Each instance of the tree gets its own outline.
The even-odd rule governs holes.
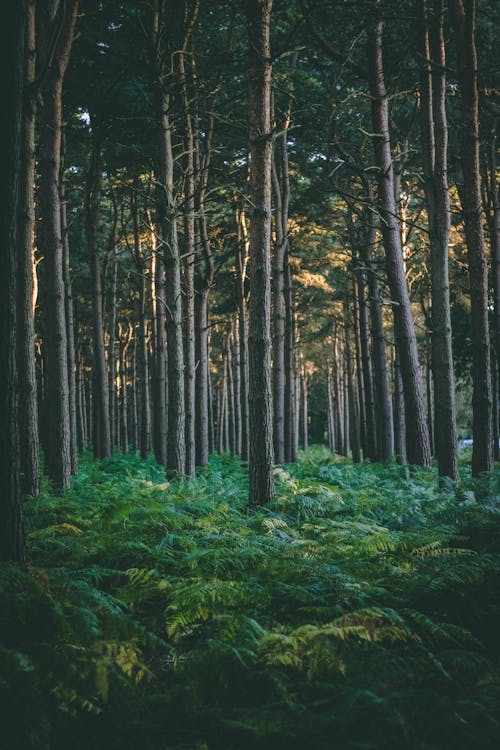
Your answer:
[[[435,431],[435,443],[439,474],[456,481],[458,477],[455,393],[452,346],[448,259],[448,250],[450,230],[450,205],[447,174],[448,140],[446,108],[446,67],[444,33],[444,3],[440,0],[434,0],[431,11],[426,0],[419,0],[420,27],[419,34],[422,154],[424,170],[424,184],[428,217],[431,260],[432,319],[432,370],[434,387]]]
[[[3,354],[0,369],[0,498],[2,521],[0,525],[0,561],[24,562],[24,539],[21,504],[21,492],[18,405],[19,393],[17,362],[17,346],[18,326],[17,300],[18,288],[17,268],[20,243],[19,221],[20,209],[22,122],[24,57],[27,4],[16,0],[10,0],[3,10],[3,19],[0,41],[1,78],[3,95],[5,129],[0,152],[0,160],[5,190],[0,210],[0,249],[2,268],[0,284],[0,343]]]
[[[475,0],[451,0],[451,6],[457,50],[461,108],[462,151],[461,155],[463,182],[460,192],[461,196],[470,281],[472,337],[473,423],[473,443],[472,472],[475,477],[492,469],[492,394],[490,360],[490,345],[488,311],[488,278],[483,225],[483,214],[480,179],[477,56],[475,37],[476,7]]]
[[[248,27],[250,106],[250,200],[252,205],[249,236],[249,267],[250,289],[249,314],[249,476],[250,480],[249,499],[250,504],[265,504],[274,497],[272,401],[271,382],[271,350],[270,327],[271,306],[270,267],[271,243],[271,170],[272,148],[271,115],[271,88],[272,68],[270,56],[270,27],[272,0],[246,0],[245,7]]]
[[[62,3],[55,2],[45,9],[41,20],[44,36],[43,59],[47,66],[44,85],[42,90],[43,102],[41,121],[39,169],[40,174],[39,193],[40,220],[37,235],[39,248],[43,256],[43,306],[45,318],[44,334],[47,360],[46,381],[45,438],[46,469],[47,475],[58,488],[69,488],[71,471],[69,395],[62,231],[61,226],[60,182],[63,79],[68,65],[76,20],[77,0],[69,0]],[[51,50],[51,38],[53,34],[55,41]]]
[[[381,218],[381,227],[386,258],[387,275],[393,303],[394,329],[399,358],[404,394],[407,431],[406,435],[408,459],[411,464],[429,466],[431,461],[430,445],[425,410],[415,330],[405,272],[395,194],[394,167],[392,158],[389,125],[389,103],[384,80],[382,38],[383,24],[380,14],[379,0],[375,0],[373,7],[374,13],[369,33],[368,55],[374,150],[378,172],[378,206]]]

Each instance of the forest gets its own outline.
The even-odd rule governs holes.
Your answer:
[[[4,135],[0,143],[0,169],[7,189],[0,206],[0,745],[8,750],[390,750],[498,750],[500,732],[500,2],[487,0],[2,0],[0,50]]]

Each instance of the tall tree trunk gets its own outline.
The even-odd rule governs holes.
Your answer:
[[[430,448],[416,338],[404,265],[394,189],[394,174],[389,131],[389,107],[384,78],[382,50],[382,21],[380,17],[379,0],[374,0],[375,16],[369,36],[369,84],[372,101],[372,124],[375,135],[373,141],[378,173],[378,199],[388,278],[392,298],[396,304],[393,308],[396,345],[399,353],[404,392],[407,433],[408,457],[411,464],[429,466],[431,461]]]
[[[446,65],[443,27],[444,21],[444,0],[433,0],[433,11],[427,12],[427,0],[418,0],[420,15],[420,45],[421,67],[420,79],[422,148],[431,258],[432,320],[432,369],[434,392],[434,420],[435,450],[437,458],[439,475],[449,477],[455,482],[458,478],[456,415],[448,263],[448,251],[450,228],[450,207],[447,174],[447,162],[448,140],[446,106]]]
[[[19,394],[17,351],[17,331],[18,259],[18,248],[22,235],[19,231],[20,198],[23,199],[21,172],[23,81],[26,17],[26,3],[18,0],[10,0],[2,10],[2,30],[0,34],[0,52],[4,130],[0,151],[0,162],[4,191],[0,209],[0,255],[2,271],[0,282],[0,343],[2,354],[0,377],[0,560],[18,562],[24,562],[24,533],[22,520],[18,400]]]
[[[366,286],[366,276],[363,264],[358,262],[356,273],[356,280],[358,292],[359,318],[359,331],[361,354],[361,361],[363,376],[363,393],[366,416],[366,444],[365,449],[366,457],[373,461],[377,460],[377,436],[376,411],[371,361],[367,309]]]
[[[36,272],[34,264],[34,229],[35,213],[34,202],[36,94],[34,88],[36,68],[35,15],[35,0],[30,0],[27,5],[24,77],[24,84],[20,179],[20,219],[19,232],[18,299],[19,303],[18,320],[18,365],[20,398],[19,404],[21,470],[22,490],[24,494],[35,497],[39,492],[39,447],[37,389],[35,359],[34,302],[34,280]]]
[[[99,207],[101,187],[101,141],[93,121],[92,149],[87,183],[85,209],[85,227],[90,265],[92,285],[93,341],[94,373],[94,413],[96,422],[94,426],[95,440],[93,448],[95,458],[101,459],[111,456],[111,439],[109,413],[108,380],[105,351],[104,336],[102,279],[97,237],[99,230]]]
[[[286,217],[288,197],[282,186],[277,166],[276,152],[279,144],[275,141],[272,160],[272,179],[274,203],[275,244],[272,263],[272,367],[273,389],[273,429],[275,462],[282,465],[285,460],[285,315],[284,290],[284,264],[288,230]],[[286,141],[280,140],[279,147],[286,149]],[[285,134],[288,129],[285,125]]]
[[[71,472],[69,388],[67,354],[67,340],[60,196],[59,190],[61,149],[62,98],[63,79],[69,60],[76,18],[77,0],[69,0],[60,7],[61,20],[56,48],[50,56],[43,89],[43,104],[40,133],[39,181],[39,200],[40,218],[37,235],[38,245],[44,260],[43,278],[44,286],[45,340],[47,355],[46,384],[46,411],[47,417],[46,432],[49,437],[45,444],[45,466],[47,474],[57,488],[69,488]],[[54,24],[54,19],[49,19],[48,24]]]
[[[344,302],[345,340],[345,360],[347,384],[348,407],[349,417],[349,434],[353,463],[360,463],[361,459],[360,443],[360,433],[359,414],[356,402],[356,397],[354,379],[354,361],[351,346],[353,327],[351,320],[351,312],[349,306],[349,301],[346,295]]]
[[[167,470],[169,474],[183,476],[185,472],[186,446],[185,437],[184,347],[183,343],[180,256],[177,232],[177,220],[174,193],[174,158],[172,148],[172,132],[169,97],[162,91],[161,96],[161,126],[158,171],[158,179],[160,187],[159,213],[162,236],[166,279],[166,310],[167,332],[168,391],[167,444]]]
[[[241,456],[242,438],[241,403],[241,377],[240,354],[240,345],[237,319],[231,322],[232,357],[233,369],[234,391],[235,436],[235,442],[234,451],[236,455]]]
[[[116,340],[117,326],[116,320],[117,308],[117,272],[118,268],[117,259],[116,245],[113,241],[111,265],[111,278],[109,323],[108,364],[109,373],[108,380],[109,421],[110,425],[111,451],[119,444],[118,436],[119,428],[119,421],[117,411],[117,391],[116,387],[117,375],[117,344]]]
[[[373,372],[377,435],[376,439],[377,451],[377,461],[386,462],[391,460],[393,445],[392,414],[388,384],[387,361],[380,292],[376,265],[373,252],[376,240],[376,232],[373,211],[369,205],[365,213],[366,232],[361,249],[361,257],[367,269],[368,285],[368,302],[370,310]],[[368,195],[371,200],[370,191]]]
[[[165,288],[165,273],[163,251],[159,253],[155,227],[152,221],[152,217],[148,215],[151,231],[151,242],[154,261],[154,297],[152,301],[154,312],[153,316],[154,338],[152,393],[153,413],[152,425],[153,431],[153,448],[156,460],[160,464],[166,467],[167,461],[167,399],[166,348],[166,311]]]
[[[472,330],[473,436],[472,474],[477,477],[484,472],[490,472],[492,467],[492,399],[488,310],[488,289],[487,266],[484,238],[480,181],[477,58],[475,39],[475,25],[476,5],[475,0],[451,0],[450,6],[454,22],[457,50],[461,106],[462,147],[461,151],[463,182],[461,194],[470,281]]]
[[[309,441],[309,436],[308,391],[308,378],[306,370],[304,365],[301,372],[301,394],[302,398],[301,405],[301,419],[302,441],[303,450],[305,451],[308,449]]]
[[[185,186],[184,215],[184,295],[185,369],[185,403],[186,417],[185,430],[186,452],[186,474],[194,477],[196,461],[195,417],[196,407],[196,353],[195,330],[195,262],[196,254],[195,231],[195,170],[193,125],[185,71],[185,55],[189,35],[187,34],[178,57],[179,73],[182,81],[185,134],[186,171]]]
[[[394,361],[394,377],[393,396],[394,406],[393,410],[394,418],[394,445],[397,463],[403,465],[407,463],[406,440],[406,427],[403,386],[398,354],[395,350]]]
[[[78,469],[77,409],[76,371],[75,350],[75,329],[73,296],[70,269],[70,253],[67,220],[67,212],[64,176],[64,164],[61,165],[60,188],[61,212],[61,224],[63,247],[63,266],[65,293],[65,303],[67,338],[68,383],[69,393],[70,439],[71,473],[76,476]]]
[[[499,127],[500,119],[497,118],[494,123],[486,161],[483,187],[485,196],[484,203],[487,219],[490,242],[491,256],[491,269],[493,296],[494,355],[492,359],[493,387],[493,429],[494,459],[499,461],[500,455],[499,435],[500,429],[499,419],[500,393],[500,180],[498,176],[497,159],[497,131]]]
[[[140,407],[139,428],[139,447],[141,459],[146,459],[150,451],[151,422],[149,382],[148,343],[147,291],[146,262],[141,244],[137,200],[137,184],[131,195],[131,209],[133,224],[134,246],[134,254],[139,282],[139,304],[137,334],[137,348],[136,353],[139,366]]]
[[[265,504],[274,497],[273,454],[273,424],[271,378],[271,351],[270,328],[271,304],[270,271],[271,239],[271,171],[272,149],[271,116],[271,90],[272,70],[270,54],[270,25],[272,0],[246,0],[245,4],[248,26],[248,44],[250,64],[250,187],[252,210],[250,225],[249,267],[250,271],[249,338],[249,504]]]
[[[236,215],[238,242],[236,259],[237,281],[238,317],[240,348],[240,372],[241,388],[240,395],[242,430],[242,438],[241,459],[248,460],[249,418],[248,389],[248,326],[247,305],[245,291],[249,248],[245,212],[237,210]]]
[[[294,351],[295,343],[295,320],[291,269],[289,261],[288,242],[284,263],[284,284],[285,318],[284,364],[285,374],[284,412],[285,416],[285,462],[295,462],[297,458],[296,415],[296,398],[295,394],[296,380]]]

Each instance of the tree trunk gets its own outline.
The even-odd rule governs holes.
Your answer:
[[[473,434],[472,475],[476,476],[490,472],[492,467],[492,399],[488,310],[488,289],[487,266],[484,238],[479,163],[479,137],[477,59],[475,39],[475,25],[476,5],[475,0],[450,0],[456,36],[461,104],[462,147],[461,152],[463,183],[461,195],[470,280],[472,336]]]
[[[363,376],[363,394],[366,418],[366,440],[365,451],[366,457],[373,461],[377,461],[377,437],[376,410],[370,354],[369,332],[367,315],[366,282],[365,268],[358,262],[356,274],[356,280],[358,292],[359,318],[359,333],[361,353],[361,361]]]
[[[116,337],[117,287],[117,261],[116,246],[113,242],[112,255],[111,280],[111,296],[109,324],[108,364],[109,368],[108,390],[109,394],[109,414],[111,445],[111,451],[119,444],[118,436],[119,428],[119,421],[117,411],[117,391],[116,387],[117,375]]]
[[[101,145],[95,123],[93,122],[92,148],[87,185],[85,207],[85,227],[90,265],[92,285],[93,341],[94,373],[94,413],[96,422],[94,426],[95,441],[93,447],[95,459],[108,458],[111,454],[111,439],[109,413],[108,380],[106,365],[104,338],[103,305],[102,278],[97,238],[99,230],[99,208],[101,184]]]
[[[36,93],[33,89],[35,81],[36,67],[35,20],[35,0],[29,0],[27,6],[25,52],[20,179],[20,205],[18,285],[18,355],[19,387],[20,397],[19,404],[21,476],[23,494],[35,497],[39,492],[39,447],[37,390],[35,358],[34,301],[34,280],[36,272],[34,264],[34,233],[35,211],[34,202]]]
[[[284,290],[284,264],[287,239],[287,207],[288,197],[283,191],[276,162],[277,143],[275,141],[272,160],[272,179],[274,202],[275,243],[272,266],[272,367],[273,389],[273,421],[274,453],[276,464],[283,464],[285,460],[285,317]],[[286,149],[286,141],[280,143],[280,147]]]
[[[393,410],[394,416],[394,436],[396,460],[398,464],[405,465],[407,461],[406,444],[407,446],[403,386],[398,355],[395,351],[394,362],[394,387],[393,394],[394,406]]]
[[[270,57],[270,24],[272,0],[246,0],[245,7],[247,13],[250,68],[250,187],[252,211],[250,225],[249,265],[250,273],[249,332],[249,500],[251,505],[268,503],[274,496],[273,455],[273,415],[272,411],[270,322],[271,310],[270,267],[271,243],[271,171],[272,149],[271,116],[271,91],[272,69]]]
[[[75,353],[75,331],[74,310],[71,275],[70,270],[70,253],[67,220],[67,213],[64,178],[63,167],[60,178],[61,224],[63,247],[63,269],[64,275],[67,340],[68,381],[69,395],[70,439],[71,473],[76,476],[78,470],[77,410],[76,370]]]
[[[153,448],[156,461],[163,466],[167,466],[167,389],[166,360],[166,311],[165,288],[165,274],[163,253],[158,251],[155,228],[149,215],[151,231],[152,251],[154,259],[154,297],[152,301],[154,312],[153,316],[154,338],[152,393],[153,401],[153,417],[152,421],[153,433]]]
[[[161,91],[160,136],[160,144],[157,174],[159,185],[159,214],[162,237],[166,280],[165,290],[166,295],[167,347],[168,379],[167,455],[167,471],[169,475],[184,477],[186,455],[185,428],[184,352],[182,322],[182,303],[180,259],[177,231],[177,221],[174,194],[174,158],[172,148],[172,128],[170,118],[170,104],[169,97]]]
[[[0,552],[0,561],[24,562],[24,535],[21,502],[20,452],[19,435],[17,338],[20,334],[17,329],[18,277],[18,247],[23,235],[19,230],[20,201],[23,197],[21,170],[23,83],[23,68],[25,53],[26,3],[11,0],[2,9],[2,31],[0,37],[0,56],[2,75],[2,111],[5,128],[0,151],[0,161],[4,192],[0,210],[0,253],[2,272],[0,282],[0,343],[2,354],[0,369]]]
[[[61,23],[56,48],[49,60],[43,91],[43,104],[40,133],[39,181],[39,202],[40,218],[37,235],[39,249],[44,259],[43,279],[44,283],[44,312],[47,323],[45,332],[47,357],[46,382],[46,433],[48,437],[45,446],[45,468],[50,479],[57,488],[69,488],[71,472],[71,450],[68,367],[62,232],[61,233],[60,176],[62,106],[63,78],[68,65],[76,18],[77,0],[69,0],[63,5]]]
[[[237,320],[231,322],[232,361],[234,388],[234,408],[235,430],[235,440],[234,451],[236,455],[241,456],[242,438],[241,403],[241,376],[240,353],[240,346]]]
[[[394,173],[389,134],[389,107],[384,78],[382,51],[382,22],[379,16],[379,0],[374,0],[376,15],[369,37],[369,83],[372,100],[372,117],[374,150],[378,169],[378,199],[389,286],[394,304],[393,308],[395,337],[399,355],[404,392],[407,429],[408,458],[411,464],[430,466],[431,459],[421,375],[418,357],[417,344],[403,259],[401,240],[394,190]]]
[[[297,458],[296,413],[296,399],[295,394],[296,382],[294,348],[295,344],[295,324],[291,268],[289,261],[288,244],[285,256],[284,271],[285,328],[284,362],[285,374],[285,393],[284,398],[285,404],[284,408],[285,418],[285,462],[295,462]]]
[[[386,463],[391,460],[393,445],[392,414],[388,384],[386,348],[379,285],[376,266],[373,255],[376,239],[376,232],[373,213],[369,205],[365,213],[366,234],[361,249],[361,257],[367,269],[368,283],[368,300],[370,311],[374,391],[377,433],[376,437],[377,453],[377,461]]]
[[[242,436],[241,457],[245,462],[248,458],[249,420],[248,387],[248,327],[247,306],[245,292],[245,283],[247,274],[248,254],[249,250],[246,218],[243,211],[236,211],[236,218],[238,237],[238,243],[236,260],[237,280],[238,314],[239,337],[240,343],[240,374],[241,388],[240,393]]]
[[[434,421],[435,451],[437,458],[439,475],[449,477],[455,482],[458,478],[456,415],[448,263],[448,251],[450,228],[450,207],[447,174],[448,139],[446,109],[446,65],[443,27],[444,19],[444,0],[434,0],[433,11],[428,15],[426,9],[426,0],[418,0],[421,20],[420,39],[421,72],[420,81],[422,150],[431,257],[432,322],[432,371],[434,391]],[[428,401],[432,400],[429,392]]]

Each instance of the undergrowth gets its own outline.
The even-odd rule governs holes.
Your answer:
[[[500,732],[500,507],[496,493],[474,485],[464,468],[461,487],[438,492],[433,472],[416,472],[408,478],[400,467],[354,466],[314,447],[294,466],[276,470],[277,498],[270,506],[248,511],[246,475],[237,459],[214,457],[201,477],[183,484],[165,482],[162,468],[133,456],[119,456],[96,465],[85,457],[71,490],[60,497],[45,491],[26,507],[30,563],[24,568],[0,565],[0,704],[2,735],[9,750],[137,750],[218,750],[332,748],[344,750],[472,748],[498,748]]]

